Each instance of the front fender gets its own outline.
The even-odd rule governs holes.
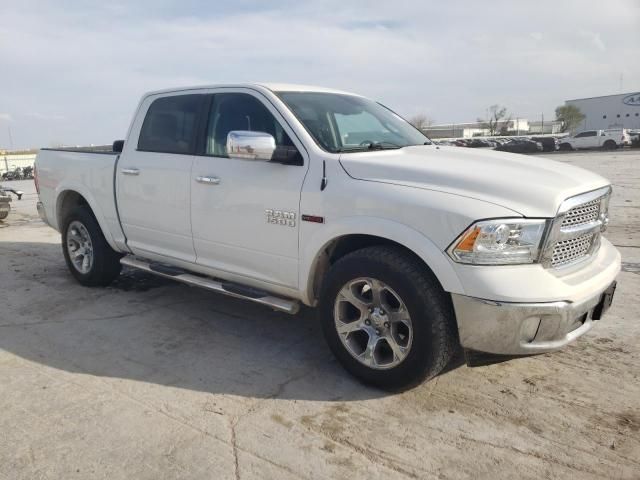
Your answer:
[[[406,247],[418,256],[429,266],[440,282],[445,291],[464,294],[462,286],[447,256],[428,237],[404,224],[386,219],[364,216],[341,218],[319,227],[311,224],[305,225],[302,237],[306,240],[302,244],[299,277],[303,302],[312,306],[315,302],[313,287],[315,271],[327,246],[340,237],[353,234],[374,236],[393,241]]]

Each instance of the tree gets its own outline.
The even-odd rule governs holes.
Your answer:
[[[409,122],[415,127],[421,131],[429,127],[433,124],[433,120],[424,114],[417,114],[409,118]]]
[[[557,120],[562,122],[562,126],[561,131],[563,132],[572,131],[585,119],[585,115],[581,112],[579,108],[573,105],[564,105],[556,108],[555,112]]]
[[[511,116],[507,114],[507,108],[496,104],[490,106],[488,110],[490,114],[488,119],[484,119],[478,118],[478,123],[482,124],[482,128],[489,131],[489,136],[493,136],[499,133],[505,136],[508,132],[508,127],[511,120]]]

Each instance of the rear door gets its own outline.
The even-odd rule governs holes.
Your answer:
[[[225,89],[214,92],[208,117],[205,145],[202,154],[194,160],[191,183],[192,200],[191,217],[194,243],[198,264],[224,272],[280,286],[296,287],[298,283],[298,233],[300,217],[299,205],[302,186],[308,166],[306,152],[293,132],[270,102],[259,93],[249,89]],[[294,147],[298,150],[300,163],[295,165],[242,159],[229,158],[226,151],[227,134],[234,130],[247,130],[267,133],[275,137],[277,147]]]
[[[192,262],[195,258],[191,230],[191,170],[194,159],[196,140],[201,114],[206,104],[207,95],[174,93],[162,96],[150,96],[143,100],[118,164],[116,173],[118,209],[123,230],[127,238],[127,243],[133,252],[140,255],[150,253]]]

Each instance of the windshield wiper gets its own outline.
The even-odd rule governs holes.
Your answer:
[[[352,147],[345,147],[336,149],[334,153],[358,152],[374,150],[399,149],[404,147],[391,142],[385,141],[379,142],[362,142],[366,144]]]
[[[371,150],[396,149],[403,148],[402,146],[386,141],[383,141],[379,142],[371,142],[367,148]]]

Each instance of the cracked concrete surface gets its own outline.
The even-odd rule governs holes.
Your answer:
[[[457,364],[439,378],[403,394],[391,395],[358,385],[339,367],[324,344],[313,310],[305,309],[294,318],[257,306],[128,270],[111,288],[85,289],[74,282],[65,268],[57,234],[38,220],[35,209],[36,196],[31,182],[13,182],[28,193],[0,228],[0,479],[69,478],[149,479],[168,478],[220,479],[495,478],[640,478],[640,275],[640,152],[555,154],[552,158],[599,172],[613,181],[612,220],[607,236],[620,248],[625,263],[614,305],[603,321],[578,342],[560,352],[473,369]]]

